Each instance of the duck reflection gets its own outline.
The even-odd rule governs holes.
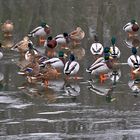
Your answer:
[[[128,85],[130,89],[131,89],[134,94],[134,96],[137,96],[138,93],[140,93],[140,80],[130,80],[129,82],[128,80]]]
[[[77,61],[78,60],[84,59],[83,58],[85,55],[85,49],[79,46],[80,47],[72,48],[70,49],[71,53],[72,53],[77,57]]]
[[[0,92],[2,90],[4,86],[4,81],[3,83],[4,79],[4,75],[1,71],[0,74]]]
[[[63,91],[63,89],[65,82],[63,79],[56,79],[54,80],[49,80],[48,83],[48,88],[52,89],[54,92],[59,92]]]
[[[95,83],[92,81],[90,81],[88,86],[87,87],[90,91],[96,94],[101,96],[105,96],[105,99],[107,103],[109,103],[115,101],[116,99],[117,98],[113,97],[113,91],[115,87],[112,85],[104,85],[106,84],[102,85],[104,84]]]
[[[58,95],[51,89],[49,88],[43,87],[38,84],[33,84],[25,83],[21,86],[17,88],[28,96],[33,99],[38,98],[38,99],[41,98],[47,101],[47,103],[51,103],[56,101]]]
[[[140,44],[140,41],[138,37],[129,37],[124,40],[125,45],[129,48],[136,47],[134,48],[138,48]]]
[[[66,81],[64,85],[64,87],[65,95],[68,96],[75,97],[79,95],[80,93],[80,87],[78,83],[74,83]]]
[[[108,73],[109,78],[112,82],[114,86],[119,80],[121,76],[121,70],[119,69],[115,69],[117,70],[114,70]]]

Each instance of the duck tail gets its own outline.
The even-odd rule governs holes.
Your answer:
[[[86,72],[91,73],[91,70],[87,69],[86,68]]]
[[[34,37],[34,34],[30,33],[29,32],[28,37]]]

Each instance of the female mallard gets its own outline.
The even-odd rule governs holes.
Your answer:
[[[69,75],[76,75],[78,73],[80,66],[78,62],[76,61],[75,60],[75,56],[72,54],[71,53],[69,60],[70,61],[67,61],[64,67],[64,74]]]
[[[133,20],[130,21],[132,22],[127,23],[123,28],[124,31],[127,32],[129,37],[138,35],[136,34],[139,29],[139,26],[137,22],[135,22],[137,21],[133,19]]]
[[[74,46],[81,43],[79,42],[84,38],[85,34],[85,32],[79,27],[77,27],[76,30],[75,30],[70,33],[69,34],[70,38],[74,45]]]
[[[33,44],[31,40],[28,39],[30,38],[26,36],[23,38],[24,39],[14,45],[12,48],[12,50],[15,50],[21,53],[22,54],[26,53],[28,50],[29,49],[28,46],[29,43]]]
[[[33,48],[33,44],[32,43],[28,43],[28,47],[29,49],[25,54],[25,58],[27,61],[31,61],[32,60],[39,55],[38,51],[37,50]]]
[[[104,50],[103,46],[100,42],[99,44],[99,41],[96,35],[94,37],[94,42],[91,46],[90,50],[91,52],[94,56],[98,56],[98,57],[102,55],[103,54],[103,50]]]
[[[116,41],[116,38],[114,37],[113,36],[111,40],[112,46],[110,48],[110,55],[114,58],[120,58],[120,53],[121,55],[119,48],[115,45]]]

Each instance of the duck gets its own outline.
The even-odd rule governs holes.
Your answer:
[[[37,37],[38,35],[39,39],[39,44],[42,45],[43,45],[45,41],[45,37],[49,34],[50,34],[50,30],[51,31],[49,24],[48,26],[46,22],[41,22],[40,26],[37,27],[31,31],[28,35],[30,37]]]
[[[116,59],[120,58],[121,53],[119,49],[115,44],[116,43],[116,39],[117,38],[113,37],[112,36],[111,41],[112,46],[110,46],[110,55],[114,58],[118,58]]]
[[[39,52],[34,48],[32,43],[29,42],[28,45],[29,50],[26,52],[24,56],[25,56],[25,60],[30,61],[32,61],[35,57],[39,56]]]
[[[68,76],[73,75],[75,75],[75,79],[76,79],[76,75],[78,72],[80,68],[80,66],[78,62],[76,60],[75,62],[75,58],[74,54],[70,54],[69,60],[65,63],[64,70],[64,74]]]
[[[72,41],[74,46],[77,46],[75,45],[80,44],[80,42],[85,36],[85,32],[80,28],[82,27],[77,27],[75,30],[69,33],[69,36],[71,40]]]
[[[12,36],[13,28],[14,30],[14,25],[12,21],[11,20],[7,20],[2,24],[1,29],[4,34],[4,37],[11,37]]]
[[[95,35],[94,38],[94,42],[91,46],[90,49],[91,53],[95,56],[97,56],[97,58],[101,56],[102,56],[104,49],[103,45],[100,43],[99,42],[97,35]]]
[[[58,43],[56,44],[62,47],[60,48],[67,48],[67,46],[70,42],[70,37],[68,33],[67,32],[63,32],[65,33],[57,35],[54,37],[54,40]]]
[[[135,36],[137,36],[137,33],[139,29],[139,26],[135,19],[133,19],[123,27],[123,30],[128,33],[128,37]]]
[[[35,77],[39,75],[40,73],[40,68],[37,58],[35,58],[31,60],[30,63],[20,69],[20,73],[19,71],[18,74],[26,76],[28,76],[27,79],[31,76],[34,76]]]
[[[113,62],[113,58],[111,57],[109,51],[110,53],[110,49],[109,47],[105,47],[104,50],[104,56],[99,58],[87,69],[86,68],[86,72],[90,73],[95,76],[99,76],[100,81],[102,82],[107,79],[106,76],[111,70],[115,69],[115,63]]]
[[[50,65],[59,71],[59,70],[63,70],[64,66],[65,61],[64,63],[65,59],[64,61],[64,52],[63,51],[59,51],[58,56],[59,57],[54,57],[44,61],[44,62],[41,63],[46,66],[49,64]]]
[[[23,38],[24,39],[20,41],[14,45],[11,49],[12,50],[18,51],[19,53],[24,54],[28,51],[29,47],[28,49],[28,45],[29,43],[33,44],[31,40],[30,40],[28,36],[26,36]]]

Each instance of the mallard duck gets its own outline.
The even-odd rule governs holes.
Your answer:
[[[54,38],[57,43],[58,46],[59,44],[62,48],[66,48],[69,42],[70,42],[70,38],[68,33],[64,32],[66,33],[60,34],[55,37]]]
[[[0,59],[4,58],[3,57],[2,46],[2,45],[0,42]]]
[[[45,49],[46,48],[49,48],[54,49],[57,45],[57,41],[56,40],[51,37],[53,36],[49,36],[46,40],[44,44]]]
[[[129,37],[134,36],[138,35],[136,34],[139,29],[139,26],[137,22],[135,21],[137,20],[132,19],[131,22],[127,23],[123,28],[124,31],[127,32]]]
[[[94,37],[94,42],[91,46],[90,49],[91,53],[95,56],[99,56],[98,57],[102,55],[103,54],[103,50],[104,50],[103,46],[100,42],[99,44],[99,41],[96,35]]]
[[[33,44],[31,40],[30,40],[28,36],[26,36],[23,38],[24,39],[14,45],[11,49],[11,50],[15,50],[21,53],[22,54],[26,53],[29,49],[28,45],[29,43]]]
[[[64,67],[64,52],[60,51],[59,52],[59,57],[55,57],[47,60],[43,62],[42,63],[42,64],[47,66],[48,64],[57,69],[62,70]]]
[[[74,45],[74,46],[81,43],[79,42],[84,38],[85,34],[85,32],[79,27],[77,27],[76,30],[75,30],[70,33],[69,34],[70,39],[73,41]]]
[[[111,40],[112,46],[110,48],[110,53],[113,58],[120,58],[120,55],[121,53],[119,49],[115,44],[116,42],[116,38],[114,37],[113,36]]]
[[[75,56],[72,54],[71,53],[69,60],[70,61],[67,61],[64,67],[64,74],[68,75],[66,76],[71,75],[76,75],[78,73],[80,66],[78,62],[76,61],[75,60]]]
[[[28,43],[28,47],[29,49],[25,54],[25,58],[27,61],[31,61],[32,60],[39,55],[38,51],[35,49],[34,48],[32,43]]]
[[[18,74],[26,76],[34,76],[34,77],[39,75],[40,73],[40,68],[39,64],[37,60],[37,58],[36,58],[32,59],[32,60],[29,64],[24,67],[21,68],[20,72],[18,72]]]
[[[37,27],[28,34],[29,37],[37,37],[38,35],[39,39],[39,45],[44,45],[45,39],[48,34],[50,34],[50,26],[48,25],[44,22],[42,22],[40,26]]]
[[[88,69],[86,69],[87,72],[93,74],[91,75],[99,76],[99,77],[101,81],[101,82],[105,80],[106,78],[106,76],[105,75],[113,69],[115,68],[114,61],[113,63],[113,58],[111,57],[109,51],[111,50],[109,49],[111,48],[108,47],[104,48],[104,57],[101,57],[96,60]]]
[[[4,34],[4,37],[8,37],[12,36],[12,34],[14,27],[13,22],[9,20],[7,20],[2,24],[1,29]]]
[[[37,27],[28,34],[29,37],[44,36],[45,36],[50,33],[50,29],[49,25],[48,25],[44,22],[42,22],[40,26]]]

